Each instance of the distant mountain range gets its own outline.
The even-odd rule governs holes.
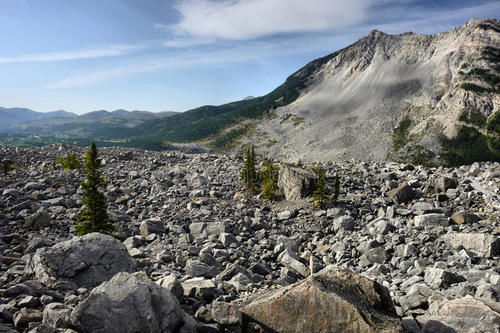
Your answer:
[[[111,128],[116,131],[120,129],[123,130],[136,126],[148,120],[156,119],[171,116],[177,114],[177,112],[168,111],[156,113],[145,111],[129,111],[120,109],[113,111],[99,110],[79,115],[69,112],[61,110],[50,112],[38,112],[24,108],[0,108],[0,132],[6,133],[23,134],[52,135],[59,135],[81,137],[93,137],[97,134]]]

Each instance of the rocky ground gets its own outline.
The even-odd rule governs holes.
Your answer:
[[[56,157],[73,153],[82,156],[84,149],[68,146],[50,146],[34,149],[0,148],[0,160],[16,161],[18,168],[0,179],[0,332],[218,332],[342,331],[431,332],[500,332],[500,165],[496,163],[479,163],[454,169],[432,169],[391,163],[350,161],[322,163],[329,181],[338,172],[341,178],[340,203],[322,210],[314,209],[311,199],[269,201],[246,193],[239,183],[241,158],[227,155],[160,153],[118,148],[101,148],[110,219],[116,224],[117,238],[96,234],[75,238],[74,229],[82,198],[80,183],[84,178],[84,170],[63,170],[54,164]],[[335,324],[345,319],[347,327]]]

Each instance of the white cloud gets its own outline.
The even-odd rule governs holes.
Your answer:
[[[106,57],[117,56],[123,55],[137,48],[137,46],[129,45],[112,45],[104,47],[64,52],[43,53],[37,54],[23,55],[12,57],[0,57],[0,64],[5,63],[28,62],[49,62],[71,60],[86,59]]]
[[[178,33],[207,38],[237,39],[248,39],[283,33],[323,31],[329,29],[340,27],[344,28],[361,22],[366,18],[370,4],[369,0],[352,0],[348,1],[336,0],[225,0],[221,1],[205,0],[186,0],[178,4],[177,8],[183,19],[172,28]]]

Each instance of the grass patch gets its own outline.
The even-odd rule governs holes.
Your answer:
[[[475,84],[473,83],[467,82],[461,84],[461,88],[467,91],[471,91],[479,93],[488,92],[492,92],[495,90],[488,88],[483,87]]]
[[[208,145],[212,149],[221,151],[222,150],[227,150],[235,147],[239,139],[246,135],[250,132],[255,129],[255,124],[244,124],[246,125],[241,125],[235,128],[224,130],[220,132],[212,139]]]
[[[305,119],[302,117],[292,114],[286,114],[282,116],[280,120],[280,124],[282,124],[285,122],[290,121],[294,127],[298,127],[299,126],[305,122]]]

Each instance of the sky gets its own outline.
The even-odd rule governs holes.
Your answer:
[[[44,112],[64,109],[79,114],[101,109],[114,110],[182,111],[208,104],[217,105],[242,99],[248,96],[261,96],[279,86],[287,77],[310,61],[350,45],[374,29],[389,33],[402,33],[410,31],[427,34],[446,31],[455,26],[463,25],[471,18],[500,18],[500,0],[446,0],[440,1],[390,0],[96,0],[0,0],[0,107],[25,107]]]

